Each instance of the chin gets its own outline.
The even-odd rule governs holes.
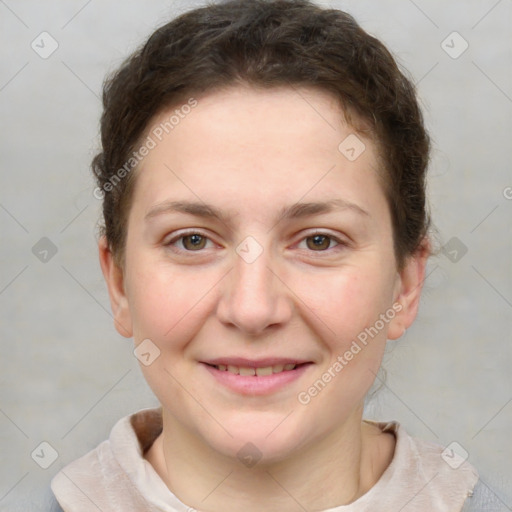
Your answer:
[[[238,416],[237,421],[232,424],[228,422],[224,423],[225,428],[233,437],[228,436],[224,431],[219,435],[212,437],[212,431],[204,432],[204,440],[212,448],[226,457],[236,459],[249,468],[256,464],[260,467],[278,463],[287,459],[299,450],[305,442],[306,432],[298,432],[299,425],[290,418],[283,420],[284,416],[271,415],[266,418],[251,412],[251,414]],[[305,429],[303,424],[301,430]]]

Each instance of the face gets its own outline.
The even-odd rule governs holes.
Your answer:
[[[198,104],[147,155],[140,166],[128,221],[124,270],[117,269],[104,243],[99,247],[119,331],[146,347],[146,364],[141,365],[145,377],[161,403],[168,420],[184,428],[196,442],[231,458],[248,442],[255,444],[267,460],[280,460],[315,443],[361,415],[362,402],[377,373],[387,339],[399,337],[415,317],[425,258],[410,258],[403,271],[397,272],[390,215],[382,188],[376,146],[345,123],[341,109],[330,95],[315,90],[235,88],[198,98]],[[156,118],[151,128],[169,119],[174,109]]]

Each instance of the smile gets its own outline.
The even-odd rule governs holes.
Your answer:
[[[213,360],[201,364],[215,380],[219,384],[238,394],[247,395],[267,395],[287,387],[302,376],[313,364],[312,362],[285,360],[269,360],[253,361],[236,359]]]
[[[236,375],[249,376],[265,376],[283,372],[284,371],[289,371],[294,370],[298,365],[294,363],[288,363],[286,364],[281,364],[272,366],[258,367],[240,367],[232,365],[225,365],[221,364],[217,365],[213,365],[217,370],[230,372]]]

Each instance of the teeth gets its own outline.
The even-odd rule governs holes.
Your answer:
[[[232,365],[224,365],[220,364],[214,367],[221,371],[227,371],[234,374],[244,376],[265,376],[285,371],[289,371],[295,369],[296,365],[295,363],[290,363],[283,365],[277,365],[257,368],[249,367],[239,367]]]
[[[273,373],[272,366],[267,366],[269,367],[256,368],[256,375],[259,376],[263,376],[270,375]]]
[[[228,365],[227,367],[227,371],[228,371],[235,374],[239,374],[239,368],[231,365]]]

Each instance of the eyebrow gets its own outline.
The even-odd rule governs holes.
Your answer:
[[[360,215],[370,217],[370,214],[360,206],[352,202],[342,199],[334,199],[324,202],[319,202],[297,203],[289,207],[283,208],[277,220],[280,221],[288,219],[299,218],[332,212],[338,210],[350,210]]]
[[[334,199],[323,202],[317,202],[297,203],[282,209],[277,218],[278,223],[279,221],[293,219],[328,213],[338,210],[349,210],[363,216],[370,217],[369,213],[358,205],[349,201],[342,199]],[[226,223],[232,216],[216,207],[202,202],[176,201],[167,201],[153,206],[145,216],[145,221],[163,214],[176,213],[182,213],[204,218],[216,219]]]
[[[165,201],[167,202],[160,203],[151,208],[144,218],[148,220],[158,215],[172,213],[183,213],[205,218],[211,218],[220,220],[224,222],[227,220],[228,216],[219,209],[211,205],[200,202],[176,201]]]

